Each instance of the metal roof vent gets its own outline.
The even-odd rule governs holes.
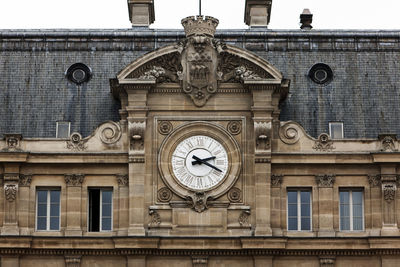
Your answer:
[[[82,63],[75,63],[68,68],[65,75],[66,75],[67,79],[74,83],[78,85],[89,81],[92,75],[92,70],[86,65]]]

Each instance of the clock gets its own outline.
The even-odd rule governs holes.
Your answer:
[[[232,187],[238,178],[241,171],[241,151],[237,141],[226,129],[227,126],[222,123],[216,123],[204,121],[191,121],[187,122],[180,122],[163,140],[158,150],[157,164],[160,176],[165,185],[173,192],[184,199],[197,193],[205,193],[206,195],[215,199],[224,194]]]
[[[228,171],[229,162],[228,153],[224,146],[218,141],[210,136],[202,135],[195,135],[183,139],[176,147],[172,154],[171,161],[173,174],[182,185],[193,190],[208,190],[218,185],[225,177]]]

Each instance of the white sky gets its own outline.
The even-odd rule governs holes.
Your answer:
[[[0,29],[7,29],[68,28],[130,28],[127,5],[127,0],[4,0],[0,0]],[[309,8],[314,15],[313,20],[313,29],[400,29],[400,0],[273,0],[271,19],[269,29],[299,29],[299,16],[304,8]],[[150,27],[155,28],[181,28],[180,21],[184,17],[198,14],[198,0],[155,0],[156,22]],[[214,16],[220,20],[220,28],[248,28],[243,22],[244,18],[244,8],[245,0],[202,0],[203,14]]]

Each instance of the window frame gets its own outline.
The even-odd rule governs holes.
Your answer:
[[[113,211],[114,211],[113,207],[114,201],[113,202],[114,193],[113,195],[114,189],[113,187],[88,187],[87,192],[88,192],[87,211],[87,232],[93,233],[106,232],[112,232],[113,230]],[[90,210],[90,194],[89,192],[93,190],[98,190],[100,191],[99,206],[99,231],[96,231],[90,230],[91,225],[90,216],[91,211]],[[110,223],[110,230],[103,230],[102,220],[103,218],[103,194],[101,194],[105,191],[107,191],[111,192],[111,204],[110,202],[111,208],[111,212],[109,217],[111,222]]]
[[[40,232],[60,232],[61,230],[61,188],[53,187],[49,188],[36,188],[35,193],[35,202],[36,200],[35,209],[35,231]],[[45,191],[47,192],[46,203],[46,229],[38,229],[38,211],[39,201],[38,196],[39,191]],[[58,204],[59,208],[58,213],[58,228],[59,229],[55,230],[50,229],[50,220],[52,216],[51,215],[51,196],[50,192],[52,191],[58,191],[60,195]]]
[[[313,212],[312,205],[312,188],[287,188],[286,193],[286,206],[287,210],[286,211],[287,215],[286,217],[287,227],[287,231],[294,232],[311,232],[313,231],[312,222],[312,215],[313,217],[312,210]],[[310,229],[306,230],[302,230],[301,227],[301,221],[302,217],[301,212],[301,192],[308,192],[310,195],[309,209],[310,209],[309,221]],[[289,229],[289,204],[288,193],[290,192],[296,192],[297,198],[296,202],[297,210],[297,230],[295,230]]]
[[[340,121],[331,121],[333,122],[329,122],[329,135],[331,138],[332,139],[337,140],[344,139],[344,123]],[[334,138],[332,134],[333,132],[332,127],[334,124],[341,125],[341,137],[339,138]]]
[[[339,231],[344,232],[364,232],[365,230],[365,210],[364,212],[365,206],[365,201],[364,196],[365,198],[364,189],[362,188],[339,188],[339,202],[338,200],[339,206]],[[354,230],[354,226],[353,207],[353,192],[361,192],[362,194],[361,208],[362,228],[361,230]],[[349,192],[349,222],[350,228],[349,230],[345,229],[347,230],[342,229],[341,218],[342,220],[341,209],[341,202],[340,193],[343,192]]]

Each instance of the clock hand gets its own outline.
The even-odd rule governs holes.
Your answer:
[[[193,155],[192,158],[199,162],[200,162],[200,164],[202,163],[220,172],[221,172],[223,171],[218,168],[210,164],[206,161],[197,157],[198,156]]]
[[[192,160],[192,165],[201,164],[201,161],[197,160],[193,161]],[[206,161],[217,158],[214,156],[212,157],[210,157],[202,159],[202,160]]]

